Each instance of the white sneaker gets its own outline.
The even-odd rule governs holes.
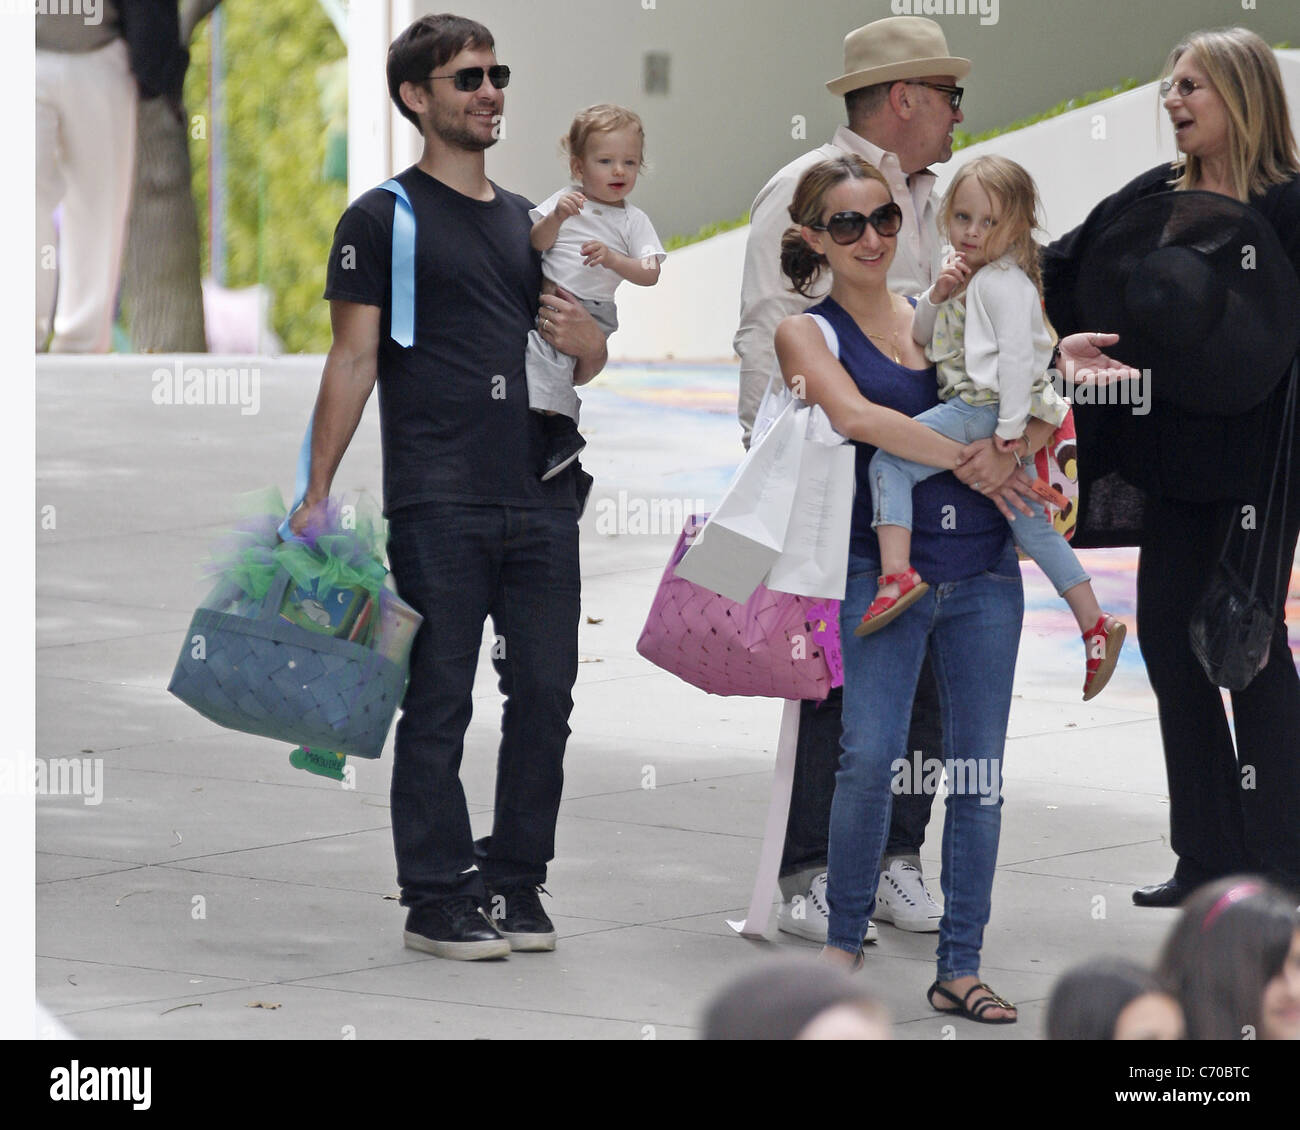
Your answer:
[[[827,940],[828,926],[828,909],[826,898],[827,874],[823,872],[813,878],[806,896],[797,895],[789,902],[783,903],[779,911],[778,930],[824,944]],[[877,942],[878,930],[874,922],[868,921],[863,940],[867,943]]]
[[[925,885],[922,873],[913,864],[896,859],[880,877],[874,916],[881,921],[890,922],[898,929],[914,932],[937,932],[940,928],[943,912],[933,899]]]

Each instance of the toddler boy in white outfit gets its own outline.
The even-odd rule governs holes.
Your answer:
[[[644,162],[644,133],[640,117],[626,108],[603,104],[584,109],[575,118],[563,143],[570,157],[570,171],[575,184],[561,189],[531,211],[531,245],[543,253],[544,288],[558,285],[573,294],[592,315],[607,337],[617,329],[616,289],[623,280],[650,287],[658,281],[661,261],[667,256],[645,211],[626,202]],[[547,339],[544,318],[530,335],[525,359],[530,408],[544,415],[547,441],[539,474],[544,481],[558,474],[576,459],[586,444],[577,430],[580,402],[573,385],[574,359],[557,351]]]

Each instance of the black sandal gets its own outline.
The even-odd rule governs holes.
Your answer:
[[[959,998],[936,981],[927,992],[927,1001],[936,1012],[960,1016],[982,1024],[1008,1024],[1017,1022],[1018,1016],[1012,1017],[987,1018],[983,1015],[991,1008],[999,1008],[1016,1011],[1016,1006],[998,995],[985,983],[979,982],[970,988],[963,998]],[[951,1002],[956,1008],[940,1008],[933,1002],[936,994]],[[981,989],[990,994],[977,1001],[973,1007],[968,1005],[970,998],[976,991]]]

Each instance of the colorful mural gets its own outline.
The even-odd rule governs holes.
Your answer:
[[[613,365],[583,392],[585,404],[582,423],[590,443],[583,461],[597,478],[598,488],[690,497],[711,505],[721,495],[743,453],[735,417],[738,365],[661,364]],[[1064,701],[1073,698],[1083,679],[1083,646],[1069,611],[1033,562],[1024,562],[1026,609],[1016,691]],[[1130,633],[1118,670],[1097,705],[1155,711],[1135,634],[1136,549],[1084,550],[1080,556],[1091,575],[1102,606],[1127,621]],[[1300,655],[1300,567],[1293,569],[1287,604],[1292,653]]]

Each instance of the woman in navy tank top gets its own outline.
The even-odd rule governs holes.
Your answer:
[[[963,447],[910,418],[938,403],[937,375],[911,337],[912,305],[886,286],[901,215],[880,172],[856,156],[844,156],[815,165],[800,179],[790,211],[795,224],[783,241],[782,268],[801,294],[824,268],[834,272],[830,295],[805,314],[784,319],[775,336],[784,379],[798,397],[822,407],[837,430],[856,444],[857,489],[854,506],[847,589],[840,616],[845,671],[842,750],[831,814],[828,869],[829,931],[823,959],[855,967],[862,963],[862,937],[872,911],[894,794],[937,787],[942,767],[948,782],[942,849],[941,887],[945,903],[938,944],[936,978],[927,996],[934,1009],[986,1023],[1013,1023],[1017,1010],[980,980],[980,950],[989,913],[1000,828],[1001,767],[1023,611],[1022,579],[1007,524],[992,501],[947,473],[933,476],[914,490],[913,564],[932,587],[886,627],[864,638],[853,633],[876,592],[881,557],[873,530],[867,469],[876,448],[950,472],[962,463]],[[906,753],[913,692],[928,648],[944,709],[944,762],[916,772]]]

